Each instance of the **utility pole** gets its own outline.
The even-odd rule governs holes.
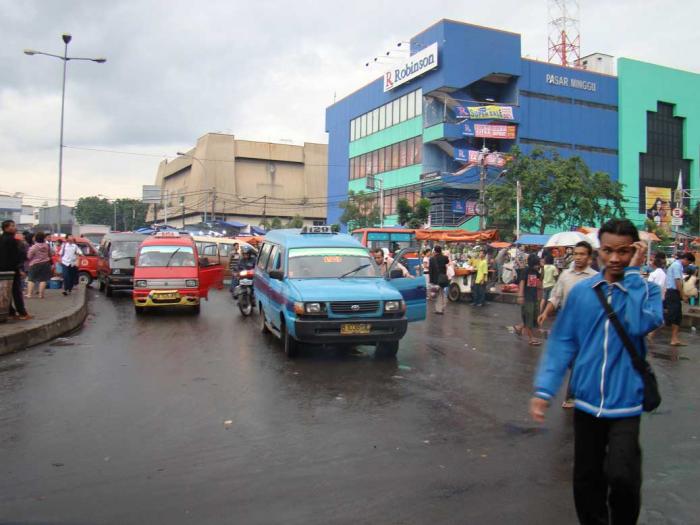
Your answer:
[[[216,188],[212,188],[212,194],[211,213],[212,221],[216,221],[216,215],[215,208],[217,196],[216,192]]]
[[[164,212],[164,225],[167,225],[168,217],[168,191],[164,190],[165,195],[164,196],[165,199],[163,208]]]
[[[485,229],[485,222],[486,218],[485,213],[485,193],[486,171],[486,157],[489,151],[484,144],[481,150],[480,161],[480,178],[479,201],[479,230],[482,231]]]
[[[384,228],[384,190],[383,179],[375,177],[375,181],[379,183],[380,197],[380,228]]]
[[[185,226],[185,209],[184,200],[185,200],[184,196],[180,196],[179,200],[180,206],[181,204],[182,224],[183,229]]]
[[[263,197],[264,204],[263,207],[262,219],[262,223],[265,224],[266,222],[266,200],[267,196],[265,194]]]
[[[520,203],[522,196],[520,181],[518,179],[516,182],[516,237],[516,241],[520,235]]]
[[[113,203],[113,231],[117,231],[117,210],[116,199]]]
[[[209,193],[208,190],[205,196],[205,200],[203,208],[203,222],[206,223],[207,221],[207,209],[209,201]]]

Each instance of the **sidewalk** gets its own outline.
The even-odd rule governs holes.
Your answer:
[[[50,340],[68,332],[80,326],[87,316],[87,295],[85,286],[75,288],[71,296],[63,296],[60,290],[46,290],[46,297],[42,299],[34,298],[24,300],[27,310],[34,318],[27,321],[9,320],[5,323],[0,323],[0,355],[24,349]]]

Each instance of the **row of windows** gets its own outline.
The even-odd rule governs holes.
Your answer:
[[[349,179],[354,180],[421,163],[422,157],[422,136],[417,136],[356,157],[351,158],[349,162]]]
[[[564,97],[529,91],[525,90],[521,90],[519,95],[526,97],[569,104],[573,104],[588,107],[613,111],[617,111],[618,107],[614,105],[606,104],[568,97]]]
[[[398,199],[406,199],[411,206],[414,206],[422,197],[420,184],[415,185],[407,186],[398,188],[390,189],[384,191],[384,208],[383,212],[384,216],[393,215],[397,213]],[[375,195],[376,199],[376,206],[380,207],[380,194],[378,191]],[[367,187],[370,189],[375,189],[371,187]]]
[[[350,123],[350,140],[353,141],[359,139],[413,118],[422,114],[422,90],[418,89],[354,119]]]
[[[573,150],[616,155],[617,155],[619,150],[608,148],[584,145],[575,145],[570,143],[566,143],[537,139],[524,138],[520,137],[519,142],[522,144],[532,145],[537,147],[546,148],[574,149]]]
[[[647,112],[647,153],[670,158],[682,158],[683,154],[683,118],[673,116],[673,105],[666,103],[658,103],[658,112]]]

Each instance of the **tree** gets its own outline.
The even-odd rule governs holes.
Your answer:
[[[686,207],[684,211],[684,225],[686,230],[691,234],[700,236],[700,202],[697,202],[692,212],[690,206]]]
[[[397,202],[398,221],[400,225],[404,225],[410,221],[413,215],[413,207],[411,206],[406,198],[400,198]]]
[[[283,225],[281,219],[278,217],[274,217],[271,222],[270,225],[270,229],[273,230],[278,229],[282,229]]]
[[[288,221],[286,225],[286,228],[302,228],[304,225],[304,221],[302,216],[300,215],[296,215]]]
[[[349,191],[347,201],[339,203],[339,207],[344,210],[339,222],[345,224],[350,224],[352,228],[361,228],[372,227],[380,222],[380,212],[376,193],[367,193],[363,191],[357,192]]]
[[[112,204],[112,215],[114,212],[115,205],[117,218],[116,224],[117,230],[128,231],[132,231],[146,224],[146,216],[148,209],[148,204],[136,199],[123,198],[115,200]]]
[[[74,215],[79,224],[94,224],[107,225],[112,226],[114,210],[112,203],[108,199],[94,196],[82,197],[77,201],[74,211]]]
[[[397,201],[398,224],[407,226],[412,229],[417,229],[422,227],[427,222],[431,204],[430,199],[422,198],[413,206],[410,205],[407,199],[403,198]]]
[[[599,224],[611,218],[625,216],[623,205],[622,184],[612,180],[605,172],[592,172],[579,156],[565,158],[552,151],[546,153],[541,150],[535,150],[526,156],[518,148],[514,148],[504,176],[505,180],[487,190],[488,217],[490,226],[512,228],[516,221],[516,180],[521,182],[521,229],[538,231],[543,234],[548,226],[568,230],[575,226]]]

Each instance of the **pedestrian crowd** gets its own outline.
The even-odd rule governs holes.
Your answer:
[[[11,299],[9,303],[9,319],[28,320],[34,318],[26,309],[25,300],[35,298],[44,299],[47,287],[55,272],[62,277],[63,295],[70,295],[78,282],[78,257],[82,254],[72,235],[57,239],[52,248],[45,233],[41,231],[34,233],[28,231],[18,234],[15,221],[6,220],[2,222],[2,234],[0,238],[0,271],[13,273],[11,288]]]

